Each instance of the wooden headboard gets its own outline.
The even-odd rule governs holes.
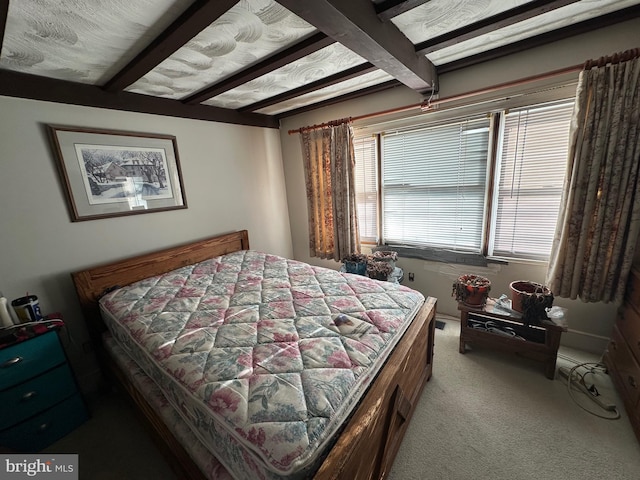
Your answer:
[[[96,341],[105,329],[100,314],[98,302],[101,296],[111,289],[124,286],[146,278],[161,274],[183,266],[193,264],[210,258],[240,250],[249,250],[248,230],[243,230],[156,251],[98,266],[86,270],[75,272],[71,274],[85,319],[91,336]]]

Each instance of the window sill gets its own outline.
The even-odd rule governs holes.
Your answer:
[[[392,250],[397,252],[400,257],[413,258],[438,262],[477,266],[487,266],[490,264],[497,264],[506,265],[510,262],[504,259],[488,258],[480,254],[454,251],[424,247],[413,247],[390,245],[384,245],[372,248],[372,251],[383,250]]]

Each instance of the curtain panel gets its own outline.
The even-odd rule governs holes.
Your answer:
[[[360,252],[355,187],[355,160],[351,125],[345,121],[319,128],[301,129],[301,141],[305,174],[309,228],[309,240],[310,256],[339,261],[350,253]]]
[[[639,174],[640,152],[640,63],[637,50],[621,54],[622,58],[616,56],[593,68],[589,61],[580,74],[571,126],[568,165],[560,211],[546,281],[548,286],[557,296],[591,302],[622,302],[640,230],[640,189]]]

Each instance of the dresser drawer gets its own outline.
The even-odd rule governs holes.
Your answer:
[[[631,308],[627,305],[625,305],[621,315],[617,320],[617,324],[620,334],[626,341],[631,351],[637,360],[640,360],[640,314],[635,309]]]
[[[0,349],[0,391],[8,388],[66,362],[65,356],[55,331],[51,331],[10,347]]]
[[[64,364],[48,372],[36,377],[31,380],[13,387],[0,393],[0,405],[5,413],[10,411],[9,415],[0,414],[0,430],[7,428],[41,412],[76,393],[76,385],[68,365]]]
[[[83,401],[78,392],[70,398],[38,415],[8,429],[0,431],[0,446],[22,453],[30,453],[39,451],[48,446],[72,431],[89,418]]]
[[[619,330],[615,324],[612,338],[608,346],[608,353],[623,384],[624,392],[629,399],[628,405],[636,405],[640,398],[640,366],[633,356]]]
[[[625,303],[629,304],[638,311],[640,311],[640,271],[635,267],[631,269],[627,283],[625,293]]]

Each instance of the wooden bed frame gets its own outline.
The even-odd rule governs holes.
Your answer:
[[[413,322],[370,387],[315,475],[314,479],[383,479],[388,474],[423,388],[432,372],[436,299],[428,296]],[[128,394],[147,420],[155,439],[168,461],[182,479],[205,479],[204,475],[158,416],[102,347],[101,335],[106,329],[100,315],[98,300],[107,291],[117,286],[122,286],[210,258],[235,251],[249,249],[248,231],[244,230],[122,260],[73,273],[72,278],[103,369],[107,377],[117,381]]]

